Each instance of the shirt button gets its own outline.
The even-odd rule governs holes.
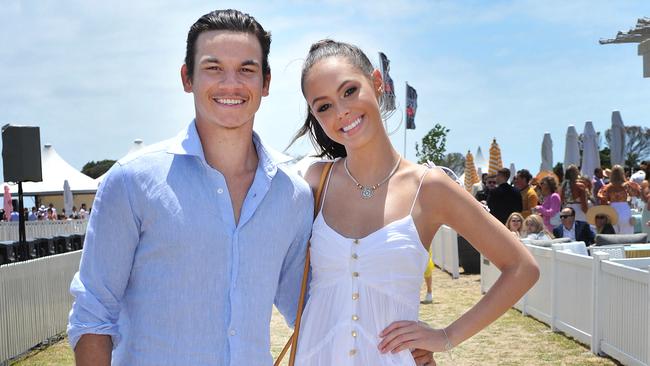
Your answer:
[[[218,188],[217,191],[218,194],[222,194],[223,193],[223,189],[222,188]]]
[[[349,351],[349,354],[350,356],[354,356],[357,352],[357,350],[356,349],[352,349]]]
[[[358,300],[359,296],[359,293],[353,293],[352,295],[352,299],[354,300]]]
[[[352,255],[352,259],[356,259],[354,260],[358,259],[358,257],[357,253],[353,253]]]
[[[235,336],[236,335],[236,331],[235,329],[231,329],[229,333],[231,336]]]
[[[352,275],[354,277],[359,277],[359,273],[357,272],[353,272]]]
[[[360,318],[356,315],[353,315],[352,318],[352,320],[356,321]]]

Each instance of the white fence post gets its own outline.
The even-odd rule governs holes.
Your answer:
[[[600,294],[601,270],[602,260],[609,260],[609,254],[603,252],[599,252],[596,250],[593,255],[593,261],[592,284],[593,288],[592,295],[593,293],[592,324],[592,330],[591,349],[592,353],[599,355],[601,350],[600,345],[601,333],[602,333],[600,321],[600,300],[601,296]]]
[[[550,319],[550,326],[552,331],[555,332],[557,331],[556,323],[557,303],[557,284],[558,276],[556,272],[557,248],[556,244],[553,244],[551,248],[551,274],[552,274],[550,290],[550,300],[551,304]]]

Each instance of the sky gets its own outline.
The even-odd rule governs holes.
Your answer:
[[[183,92],[180,77],[188,28],[202,15],[217,8],[237,8],[254,16],[272,35],[270,61],[272,72],[270,95],[264,99],[255,119],[255,129],[270,146],[283,151],[304,120],[306,105],[300,91],[300,69],[311,43],[327,37],[359,45],[377,66],[379,50],[389,56],[399,109],[387,122],[395,148],[411,160],[416,160],[415,145],[437,123],[449,128],[446,152],[475,153],[480,145],[487,160],[490,143],[495,137],[501,148],[504,164],[539,172],[543,133],[551,132],[555,162],[563,161],[565,133],[571,123],[582,133],[585,121],[593,121],[596,131],[603,133],[611,124],[611,111],[619,110],[626,125],[650,126],[650,78],[643,78],[642,59],[637,53],[637,44],[599,45],[600,38],[613,38],[619,30],[628,31],[640,17],[650,17],[650,0],[609,0],[429,1],[227,1],[115,0],[110,2],[90,0],[0,0],[0,107],[0,124],[40,126],[41,144],[51,143],[62,158],[79,170],[86,162],[124,157],[137,137],[149,145],[176,135],[195,116],[192,95]],[[419,95],[415,130],[403,130],[405,81],[415,88]],[[309,153],[310,145],[305,139],[287,151],[294,156]]]

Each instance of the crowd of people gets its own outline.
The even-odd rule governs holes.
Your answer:
[[[492,175],[483,174],[481,182],[474,187],[475,198],[486,206],[492,215],[502,222],[517,238],[541,240],[565,237],[584,242],[588,245],[592,244],[596,234],[634,234],[635,221],[633,211],[642,211],[641,223],[642,231],[650,234],[650,161],[643,161],[637,170],[625,170],[621,165],[615,165],[610,169],[595,168],[592,178],[582,176],[578,167],[570,164],[565,171],[543,172],[534,177],[527,169],[518,170],[510,182],[511,171],[504,167]]]
[[[53,203],[49,203],[47,207],[44,205],[40,205],[40,207],[33,206],[30,211],[28,208],[24,208],[23,213],[26,221],[51,221],[64,220],[87,219],[89,218],[90,212],[85,203],[82,203],[79,209],[75,206],[72,207],[72,212],[68,214],[64,208],[59,211],[54,207]],[[20,215],[16,207],[14,207],[10,213],[6,214],[4,209],[0,210],[0,221],[19,221]]]

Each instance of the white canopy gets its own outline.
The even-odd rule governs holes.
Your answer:
[[[544,135],[541,150],[541,155],[542,161],[540,167],[540,171],[553,171],[553,153],[552,149],[553,145],[550,133],[546,132]]]
[[[625,130],[621,115],[619,111],[613,111],[611,119],[612,123],[611,130],[611,139],[609,144],[611,161],[612,166],[615,165],[624,165],[625,163],[626,152],[625,151]]]
[[[593,177],[595,168],[600,168],[600,158],[599,153],[598,140],[596,132],[591,121],[586,121],[583,134],[583,151],[581,169],[583,176],[589,177]]]
[[[565,152],[563,166],[565,171],[570,165],[574,165],[578,166],[580,163],[580,149],[578,139],[578,134],[576,129],[574,125],[569,125],[566,135]]]
[[[140,151],[146,146],[143,141],[142,139],[135,139],[132,144],[130,149],[124,157],[126,157],[132,154],[134,154]],[[100,176],[95,179],[98,185],[102,182],[105,177],[107,173],[104,173],[104,174]]]
[[[95,193],[97,189],[97,182],[79,171],[73,167],[60,157],[51,144],[45,144],[42,149],[41,154],[42,174],[43,182],[24,182],[22,185],[24,195],[32,196],[37,195],[53,195],[62,194],[65,180],[68,181],[71,191],[76,194],[91,193]],[[18,184],[9,184],[12,196],[18,195]]]

